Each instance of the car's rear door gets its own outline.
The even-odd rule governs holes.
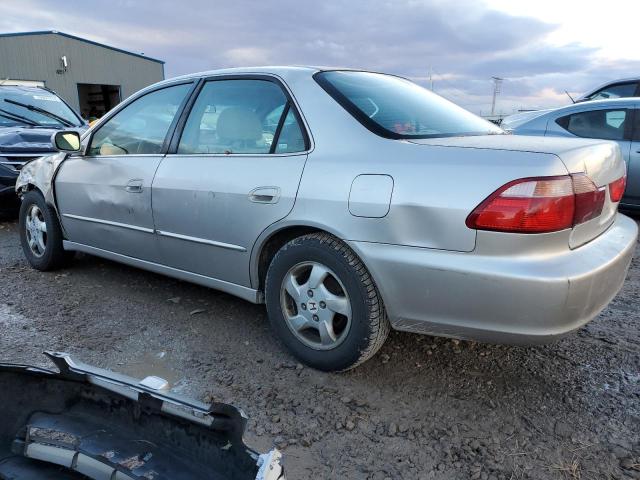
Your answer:
[[[622,103],[618,103],[614,106],[610,105],[593,105],[586,107],[582,105],[560,117],[548,122],[546,135],[550,136],[557,135],[567,136],[567,134],[582,138],[598,139],[615,141],[620,147],[625,163],[629,160],[633,119],[633,104],[626,101]]]
[[[92,133],[84,156],[69,157],[62,165],[55,180],[55,195],[63,226],[69,241],[145,260],[157,261],[157,254],[151,205],[151,186],[154,175],[168,147],[168,136],[193,86],[193,82],[183,82],[154,90],[136,98],[100,124]]]
[[[627,185],[624,197],[623,198],[623,203],[640,207],[640,109],[636,108],[635,113],[635,123],[628,162],[627,165]]]
[[[249,261],[252,247],[259,234],[271,224],[286,216],[293,207],[309,147],[309,139],[299,113],[284,85],[271,76],[223,76],[207,79],[183,115],[173,140],[170,151],[160,164],[153,183],[153,212],[160,251],[164,265],[249,287]]]

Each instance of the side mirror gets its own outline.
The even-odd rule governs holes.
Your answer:
[[[80,151],[81,147],[81,143],[80,136],[78,132],[72,131],[57,131],[52,137],[52,143],[55,148],[60,151],[71,152],[76,152]]]

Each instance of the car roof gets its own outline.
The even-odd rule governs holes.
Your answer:
[[[579,102],[556,108],[536,111],[524,112],[516,114],[506,117],[503,121],[505,125],[515,122],[516,124],[515,129],[520,128],[544,117],[552,117],[552,118],[573,112],[580,112],[587,111],[591,109],[597,109],[610,107],[615,108],[634,106],[640,104],[640,97],[622,97],[622,98],[598,100]]]
[[[197,72],[183,75],[164,80],[153,85],[154,86],[173,83],[177,81],[182,81],[218,75],[231,75],[258,74],[275,75],[284,78],[301,75],[311,76],[317,72],[337,70],[342,71],[367,72],[374,73],[384,73],[382,72],[374,72],[367,70],[349,67],[335,66],[290,65],[292,66],[267,66],[239,67],[219,69]]]
[[[640,97],[620,97],[622,98],[598,100],[579,102],[547,111],[543,114],[551,114],[574,111],[583,111],[595,108],[605,108],[609,107],[616,108],[620,108],[626,106],[640,104]]]
[[[579,98],[579,100],[587,97],[591,95],[601,89],[605,87],[614,85],[622,83],[632,82],[636,82],[640,81],[640,76],[633,77],[628,77],[614,80],[603,83],[592,89],[588,91]]]
[[[0,80],[0,88],[4,90],[12,90],[17,92],[32,93],[37,91],[41,92],[44,91],[52,93],[49,89],[39,86],[18,85],[12,84],[8,84],[4,85]]]
[[[294,73],[303,73],[312,74],[324,69],[320,67],[308,66],[255,66],[253,67],[237,67],[211,70],[192,73],[173,78],[169,80],[189,79],[198,78],[216,75],[232,74],[271,74],[281,76],[285,76]]]

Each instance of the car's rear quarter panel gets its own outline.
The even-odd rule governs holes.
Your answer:
[[[338,229],[345,239],[405,245],[467,252],[474,250],[476,233],[465,225],[466,216],[487,196],[504,184],[516,178],[533,176],[566,174],[566,170],[558,158],[552,155],[472,149],[420,146],[409,143],[385,140],[370,142],[364,150],[338,151],[317,146],[308,161],[301,183],[297,203],[292,215],[310,216],[321,223],[327,223]],[[353,181],[360,174],[384,174],[393,177],[393,190],[388,214],[382,218],[366,218],[353,216],[348,209],[349,192]]]
[[[598,313],[618,290],[630,261],[637,229],[623,216],[603,235],[574,250],[569,247],[572,230],[536,235],[477,232],[464,224],[469,213],[490,194],[508,182],[521,178],[564,175],[576,171],[592,172],[600,184],[618,176],[619,161],[610,144],[576,140],[528,140],[507,136],[448,138],[412,142],[383,139],[366,130],[321,89],[309,83],[295,90],[313,134],[315,145],[306,164],[295,205],[285,222],[290,225],[307,224],[326,229],[348,242],[367,265],[380,290],[393,326],[398,329],[491,341],[536,342],[549,340],[579,327]],[[353,180],[361,174],[381,174],[393,177],[393,188],[388,214],[382,218],[362,218],[349,212],[349,193]],[[563,153],[575,147],[577,151],[563,159]],[[600,156],[589,162],[584,153]]]
[[[480,148],[466,148],[416,144],[410,142],[384,139],[375,135],[361,125],[320,87],[312,82],[293,83],[292,88],[303,109],[303,113],[310,126],[315,145],[306,164],[294,209],[287,218],[287,222],[331,226],[331,231],[343,239],[414,246],[427,248],[468,252],[475,248],[476,232],[466,227],[465,221],[470,212],[486,197],[508,181],[523,177],[567,174],[567,170],[556,155]],[[361,174],[383,174],[393,177],[393,188],[388,215],[382,218],[355,217],[349,210],[349,194],[354,179]]]

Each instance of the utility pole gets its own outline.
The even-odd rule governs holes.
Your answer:
[[[494,83],[494,88],[492,102],[491,115],[494,116],[495,114],[496,96],[500,93],[501,89],[501,85],[504,79],[493,75],[492,79]]]

